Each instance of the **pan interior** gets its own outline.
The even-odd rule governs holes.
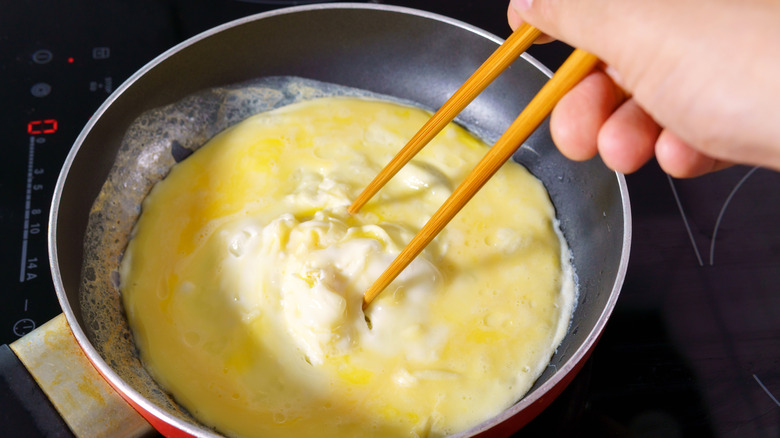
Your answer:
[[[141,366],[122,308],[118,284],[118,266],[141,210],[142,203],[154,184],[163,179],[174,165],[187,157],[220,131],[254,114],[301,101],[322,97],[337,96],[350,96],[400,101],[399,99],[366,91],[296,77],[269,77],[237,85],[218,88],[195,94],[174,104],[146,112],[133,123],[125,136],[114,166],[91,211],[86,236],[82,296],[89,298],[82,301],[81,311],[87,325],[92,328],[91,337],[101,356],[107,359],[124,380],[130,382],[148,398],[153,400],[186,421],[194,421],[169,395],[163,392]],[[533,149],[527,148],[533,157],[538,155]],[[518,152],[520,159],[525,152]]]

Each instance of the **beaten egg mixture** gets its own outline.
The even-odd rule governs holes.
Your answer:
[[[556,228],[554,209],[542,184],[516,163],[507,163],[426,249],[363,313],[362,295],[484,154],[486,146],[457,125],[448,126],[356,215],[347,214],[348,205],[429,117],[425,111],[392,103],[352,98],[325,98],[294,104],[252,117],[224,131],[177,166],[150,192],[121,265],[121,288],[128,319],[144,363],[154,378],[199,420],[226,435],[248,437],[442,436],[465,430],[507,409],[528,390],[546,365],[567,328],[575,296],[568,250]]]

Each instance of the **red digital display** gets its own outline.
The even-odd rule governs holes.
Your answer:
[[[56,119],[46,119],[44,120],[38,120],[30,121],[27,126],[27,130],[28,134],[35,135],[48,134],[52,134],[56,132],[58,128],[58,123]]]

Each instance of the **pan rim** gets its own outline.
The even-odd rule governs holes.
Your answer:
[[[451,17],[407,7],[343,2],[345,3],[312,4],[288,7],[251,15],[227,22],[202,32],[179,43],[157,56],[134,73],[117,88],[98,108],[75,140],[63,164],[54,189],[48,224],[48,257],[54,285],[58,300],[76,340],[91,362],[111,385],[124,397],[154,417],[183,432],[196,436],[219,437],[205,425],[197,426],[172,415],[142,395],[122,379],[106,362],[88,338],[71,306],[62,278],[59,263],[57,232],[60,203],[70,170],[82,145],[109,107],[142,77],[175,54],[199,42],[224,31],[244,24],[272,17],[309,11],[351,9],[373,10],[411,15],[432,20],[457,27],[498,44],[504,40],[489,32]],[[510,418],[537,400],[558,384],[576,366],[586,359],[603,330],[609,316],[612,312],[626,273],[631,239],[631,222],[630,205],[625,177],[621,174],[615,173],[618,182],[623,210],[623,246],[620,257],[620,262],[609,300],[585,342],[566,361],[565,366],[540,386],[501,414],[454,436],[461,437],[474,435]],[[524,53],[522,58],[549,78],[553,74],[549,69],[531,55]]]

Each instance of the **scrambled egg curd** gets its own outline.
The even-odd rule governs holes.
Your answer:
[[[486,146],[461,128],[451,124],[356,215],[348,215],[347,206],[429,117],[427,112],[393,103],[353,98],[324,98],[290,105],[252,117],[226,130],[178,165],[150,192],[121,265],[121,288],[128,319],[143,361],[153,377],[199,420],[226,435],[246,437],[376,437],[442,436],[463,431],[502,412],[525,394],[544,369],[567,328],[575,296],[567,246],[557,231],[553,207],[542,184],[517,163],[507,163],[412,264],[362,313],[362,295],[485,153]]]

